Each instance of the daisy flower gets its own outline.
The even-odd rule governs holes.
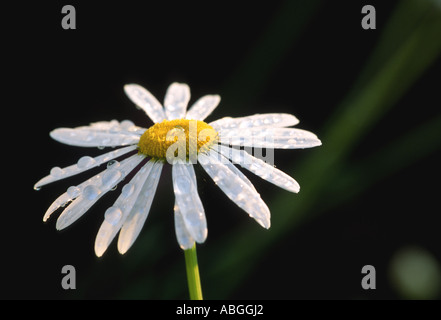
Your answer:
[[[202,202],[197,191],[197,183],[193,165],[200,164],[215,183],[229,198],[265,228],[270,228],[270,211],[252,184],[235,164],[278,186],[291,192],[299,192],[300,186],[295,180],[269,163],[255,157],[239,147],[253,148],[288,149],[307,148],[321,145],[320,140],[312,132],[288,127],[296,125],[299,121],[293,115],[281,113],[258,114],[239,118],[226,117],[209,123],[203,121],[220,103],[219,95],[205,95],[195,102],[187,112],[187,105],[190,99],[190,89],[186,84],[174,83],[169,86],[164,99],[164,107],[147,89],[135,84],[125,85],[124,90],[128,97],[151,118],[154,124],[148,129],[136,126],[132,121],[103,121],[75,128],[59,128],[50,132],[50,136],[59,142],[74,146],[89,147],[121,147],[96,157],[83,156],[73,165],[63,168],[55,167],[51,169],[50,174],[36,183],[34,188],[38,190],[43,186],[105,164],[102,171],[79,185],[71,186],[51,204],[44,216],[44,222],[59,208],[65,207],[55,224],[58,230],[64,229],[78,219],[107,192],[116,188],[132,171],[136,174],[121,188],[121,193],[113,205],[105,211],[104,218],[95,240],[95,254],[101,257],[119,231],[117,247],[123,255],[132,245],[138,236],[147,218],[158,184],[163,166],[167,162],[172,165],[172,178],[175,197],[174,214],[176,236],[180,247],[185,250],[192,248],[196,242],[203,243],[207,237],[207,222]]]

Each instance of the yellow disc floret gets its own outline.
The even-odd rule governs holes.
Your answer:
[[[206,151],[212,145],[218,141],[218,134],[211,126],[204,122],[197,120],[178,119],[176,120],[164,120],[160,123],[157,123],[144,132],[139,141],[138,146],[138,152],[152,158],[165,160],[169,158],[178,156],[187,158],[197,155],[197,153]]]

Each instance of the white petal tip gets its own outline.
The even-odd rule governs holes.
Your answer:
[[[58,141],[59,136],[67,130],[67,128],[58,128],[56,129],[55,129],[49,132],[50,137],[53,139]]]
[[[133,242],[129,242],[129,241],[122,242],[118,241],[117,246],[118,252],[122,255],[126,253],[130,248],[132,246]],[[121,233],[120,236],[121,238]]]
[[[317,137],[314,137],[314,138],[308,141],[302,146],[297,147],[297,148],[302,149],[317,147],[322,145],[321,139],[320,141]]]
[[[292,183],[288,188],[285,189],[287,190],[294,193],[299,193],[300,191],[300,186],[295,180],[294,182],[296,183]]]
[[[61,221],[61,223],[59,218],[56,223],[56,230],[60,231],[64,229],[68,226],[70,225],[68,224],[67,224],[63,221]]]
[[[292,188],[288,189],[287,190],[293,193],[299,193],[300,191],[300,187],[296,188]]]
[[[50,207],[46,212],[43,217],[43,222],[45,222],[50,218],[51,214],[59,208],[60,207],[52,208]]]
[[[125,84],[124,87],[123,86],[125,92],[129,91],[135,88],[135,87],[139,87],[139,85],[135,84]]]
[[[121,255],[125,254],[128,250],[130,248],[119,248],[118,246],[118,251]]]
[[[95,246],[95,254],[98,258],[102,257],[102,256],[106,250],[107,249],[100,248],[96,248]]]
[[[268,229],[269,229],[271,225],[270,220],[266,221],[258,221],[257,219],[257,221],[263,228]]]
[[[264,228],[267,229],[269,229],[271,225],[270,219],[269,218],[264,220],[263,220],[259,218],[253,217],[250,215],[250,217],[254,218],[256,222]]]

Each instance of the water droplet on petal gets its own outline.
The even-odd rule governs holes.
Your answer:
[[[257,119],[252,122],[253,124],[253,126],[258,127],[256,126],[261,126],[262,124],[262,123],[261,119]]]
[[[97,148],[100,150],[102,150],[106,147],[104,146],[99,146]]]
[[[119,162],[115,160],[112,160],[108,162],[107,165],[107,169],[109,169],[116,168],[120,166],[120,163]]]
[[[282,121],[281,117],[277,116],[273,116],[272,120],[274,124],[278,123]]]
[[[112,169],[108,170],[103,174],[102,181],[103,186],[108,187],[113,187],[115,186],[122,175],[121,171],[117,170],[113,170]]]
[[[89,168],[90,167],[94,165],[96,161],[95,160],[95,159],[89,156],[85,156],[81,158],[80,158],[77,163],[78,168],[83,169]]]
[[[128,120],[123,120],[120,124],[121,128],[125,130],[127,130],[131,129],[134,125],[134,123],[132,121]]]
[[[91,200],[95,200],[101,192],[100,191],[95,185],[89,185],[85,187],[82,194],[86,199]]]
[[[122,197],[127,198],[132,194],[133,194],[135,188],[133,184],[129,183],[122,188],[122,189],[121,193]]]
[[[59,167],[53,167],[50,172],[50,175],[54,177],[60,177],[64,172],[64,170]]]
[[[78,197],[81,192],[81,189],[75,186],[72,186],[67,189],[67,195],[68,195],[70,199],[74,199],[74,198]]]
[[[120,221],[122,216],[122,212],[118,207],[112,206],[106,210],[104,217],[106,222],[110,223],[111,225],[115,225]]]
[[[88,134],[87,134],[84,140],[87,142],[89,142],[93,140],[95,138],[96,134],[94,133],[90,133]]]

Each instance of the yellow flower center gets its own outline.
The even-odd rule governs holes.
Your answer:
[[[144,132],[139,141],[138,146],[138,152],[150,157],[163,160],[167,159],[171,162],[170,158],[174,158],[178,157],[182,159],[184,156],[187,161],[190,158],[195,159],[198,153],[206,151],[212,145],[218,141],[218,133],[209,125],[203,121],[195,120],[180,119],[176,120],[164,120],[160,123],[157,123]]]

